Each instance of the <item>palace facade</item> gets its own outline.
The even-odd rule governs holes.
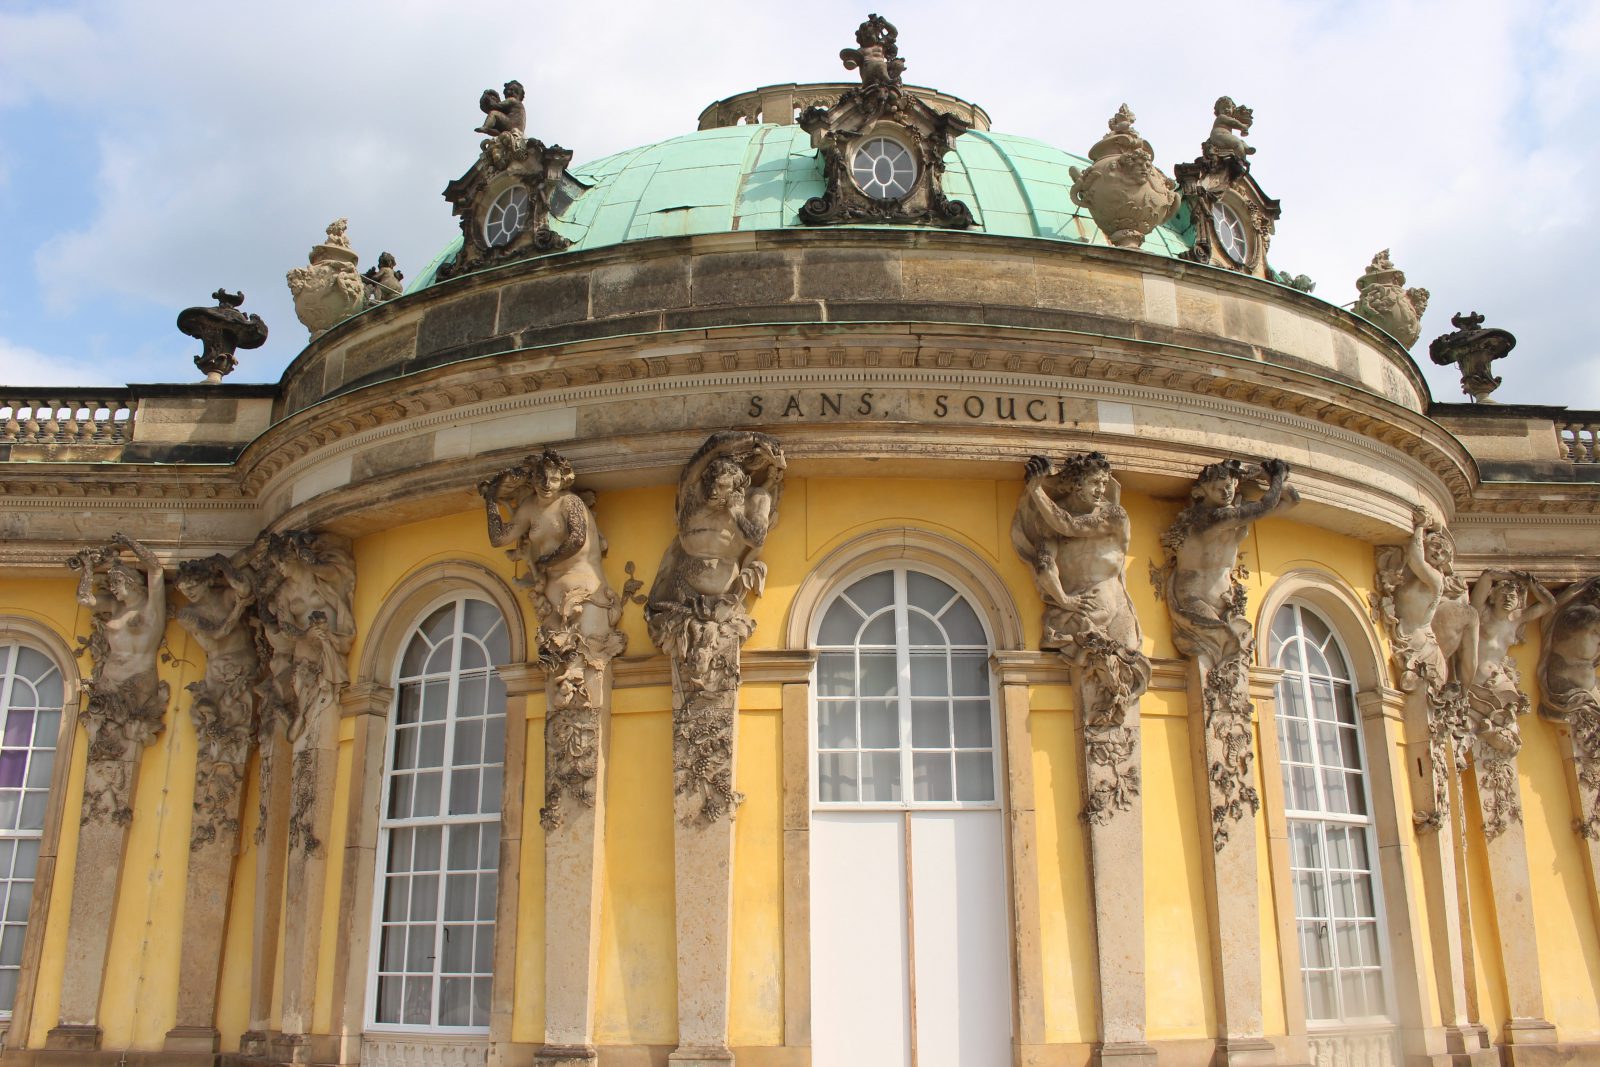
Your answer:
[[[363,276],[341,219],[288,279],[310,341],[273,386],[222,380],[266,332],[227,292],[179,320],[203,345],[203,384],[0,393],[0,1008],[8,1013],[0,1064],[554,1065],[1320,1067],[1600,1063],[1600,413],[1493,403],[1491,365],[1515,340],[1467,315],[1429,353],[1461,367],[1470,404],[1434,400],[1410,353],[1426,299],[1381,252],[1345,311],[1267,264],[1280,206],[1259,185],[1249,107],[1219,99],[1195,161],[1162,175],[1125,107],[1084,157],[992,128],[982,107],[904,82],[895,27],[873,15],[841,56],[853,82],[768,86],[711,104],[696,131],[590,163],[537,138],[518,83],[484,94],[480,152],[445,190],[463,237],[404,285],[390,258]]]

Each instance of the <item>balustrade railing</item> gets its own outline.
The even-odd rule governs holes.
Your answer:
[[[1556,427],[1560,441],[1569,462],[1583,464],[1600,463],[1600,412],[1570,412],[1564,421],[1558,421]]]
[[[137,400],[125,392],[74,388],[0,395],[0,444],[79,445],[119,445],[132,441]]]

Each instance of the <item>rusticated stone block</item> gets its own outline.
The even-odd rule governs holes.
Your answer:
[[[646,310],[682,307],[688,305],[690,290],[690,269],[687,260],[677,257],[634,263],[621,263],[597,269],[591,277],[591,314],[596,318]]]
[[[500,292],[493,290],[464,297],[430,310],[424,316],[418,331],[417,348],[419,353],[426,354],[450,348],[473,341],[482,340],[494,334]]]
[[[337,382],[330,380],[327,385],[332,388],[364,378],[382,369],[402,364],[416,353],[417,331],[415,325],[383,334],[348,349],[345,354],[342,375]]]
[[[903,292],[900,255],[889,250],[844,249],[807,250],[801,254],[797,270],[797,296],[803,299],[898,300]]]
[[[506,288],[502,297],[498,332],[510,333],[526,329],[585,320],[589,316],[590,278],[587,271],[535,279]]]
[[[795,290],[795,270],[792,254],[775,250],[703,255],[693,261],[692,296],[694,305],[753,304],[781,303],[793,299]]]

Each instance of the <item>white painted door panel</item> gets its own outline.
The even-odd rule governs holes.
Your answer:
[[[910,1067],[910,1046],[903,812],[813,813],[811,821],[811,938],[813,1067]]]
[[[917,1048],[917,1067],[973,1067],[1010,1062],[1011,1016],[1007,886],[1000,810],[962,811],[913,811],[910,816]]]

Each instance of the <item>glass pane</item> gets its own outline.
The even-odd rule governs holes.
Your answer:
[[[1293,606],[1286,604],[1278,610],[1271,623],[1270,632],[1274,658],[1284,642],[1292,637],[1295,631],[1294,610]]]
[[[1338,1016],[1335,1008],[1331,973],[1326,971],[1306,971],[1305,978],[1307,1013],[1310,1019],[1332,1019]]]
[[[405,950],[407,928],[403,926],[387,926],[382,929],[380,947],[379,970],[384,971],[393,971],[401,968]]]
[[[948,661],[946,655],[924,653],[911,655],[911,692],[913,696],[944,696],[949,694],[948,679]]]
[[[1317,679],[1311,679],[1310,684],[1314,714],[1317,719],[1325,721],[1334,721],[1338,718],[1333,697],[1333,687],[1330,683]]]
[[[470,1025],[471,1013],[471,978],[442,978],[440,988],[439,1026],[463,1026]]]
[[[1359,770],[1361,766],[1360,760],[1358,735],[1356,729],[1352,727],[1344,727],[1339,730],[1340,747],[1339,758],[1336,764],[1351,770]]]
[[[1304,671],[1313,675],[1330,675],[1329,665],[1319,649],[1307,643],[1300,646],[1305,657]]]
[[[480,674],[462,676],[458,684],[457,703],[457,715],[461,717],[480,717],[486,714],[489,676]]]
[[[1281,648],[1278,655],[1277,666],[1291,673],[1299,674],[1304,672],[1304,660],[1301,648],[1301,642],[1297,639],[1290,639]]]
[[[899,731],[899,707],[897,701],[876,701],[862,700],[860,706],[861,748],[898,748],[900,744]]]
[[[951,763],[951,754],[947,752],[914,752],[913,757],[914,799],[920,801],[950,801],[954,799]]]
[[[1352,690],[1348,685],[1340,685],[1335,687],[1337,707],[1337,715],[1340,722],[1352,725],[1358,724],[1359,720]]]
[[[433,921],[437,913],[438,875],[414,875],[411,879],[412,884],[410,900],[409,917],[413,922]]]
[[[985,802],[994,800],[993,753],[985,752],[959,752],[955,755],[957,778],[957,799],[962,801]]]
[[[1301,610],[1302,625],[1306,635],[1312,643],[1320,648],[1326,644],[1331,636],[1329,628],[1317,614],[1308,610]]]
[[[446,924],[443,933],[443,955],[440,970],[447,973],[470,973],[472,969],[474,927],[470,925]],[[447,895],[447,913],[449,908],[449,899]]]
[[[486,1027],[489,1023],[489,1012],[491,992],[491,980],[487,978],[478,978],[473,981],[473,1008],[471,1022],[472,1026]]]
[[[403,678],[414,677],[421,674],[431,647],[420,633],[412,637],[400,667],[399,676]]]
[[[859,657],[859,694],[864,697],[891,697],[898,695],[898,678],[895,654],[863,653]]]
[[[417,722],[420,718],[421,688],[418,683],[409,683],[401,686],[396,713],[396,724],[408,724]]]
[[[388,871],[400,873],[407,872],[410,868],[412,845],[412,830],[402,828],[391,831],[389,836],[388,859]]]
[[[1323,770],[1322,775],[1327,811],[1337,813],[1349,813],[1351,809],[1348,792],[1346,788],[1346,775],[1339,771]]]
[[[378,1004],[376,1016],[376,1022],[396,1024],[400,1022],[403,983],[403,979],[391,977],[380,977],[378,983]]]
[[[845,595],[864,612],[870,614],[892,603],[894,598],[893,575],[892,571],[883,571],[857,581],[847,589]]]
[[[1297,916],[1308,919],[1327,917],[1327,906],[1324,876],[1316,872],[1298,871],[1293,874]]]
[[[1325,827],[1325,834],[1327,858],[1327,866],[1331,869],[1349,869],[1351,860],[1349,837],[1344,827],[1330,825]]]
[[[1336,678],[1345,679],[1350,679],[1350,671],[1336,641],[1329,641],[1324,648],[1323,652],[1329,664],[1329,673]]]
[[[410,926],[404,970],[412,972],[429,972],[433,969],[434,953],[434,929],[430,926]]]
[[[479,875],[478,884],[478,906],[477,917],[482,923],[494,920],[496,916],[497,892],[497,872],[489,871]]]
[[[885,611],[877,616],[860,631],[858,644],[864,646],[894,647],[896,643],[894,613],[890,611]]]
[[[421,716],[424,721],[433,722],[443,721],[447,717],[448,707],[448,693],[449,683],[444,680],[423,683],[422,708]]]
[[[482,762],[484,724],[482,720],[467,720],[459,722],[456,727],[453,748],[452,762],[454,766],[474,765]]]
[[[419,728],[416,733],[418,741],[416,761],[416,766],[423,768],[437,768],[444,765],[446,728],[443,723],[434,724],[430,723]]]
[[[861,753],[861,800],[869,802],[893,802],[901,800],[900,777],[900,754],[898,750],[889,752]]]
[[[955,746],[963,748],[992,748],[992,716],[988,701],[956,701],[953,706],[954,714],[954,730]]]
[[[413,869],[417,871],[438,871],[440,867],[442,828],[437,826],[416,828],[414,836]]]
[[[1363,830],[1353,828],[1349,833],[1350,857],[1350,866],[1354,869],[1364,871],[1371,871],[1371,865],[1368,853],[1367,833]]]
[[[819,655],[817,671],[819,696],[849,696],[855,694],[855,671],[854,654],[847,652],[837,653],[823,653]]]
[[[940,618],[952,644],[983,646],[987,645],[987,638],[977,615],[964,599],[957,599]]]
[[[920,646],[942,648],[948,644],[944,633],[938,624],[927,615],[914,609],[907,612],[909,629],[908,644],[914,647]]]
[[[452,640],[436,647],[429,656],[423,668],[425,674],[431,675],[444,674],[450,672],[454,656],[454,641]]]
[[[493,973],[493,928],[488,926],[479,926],[476,931],[473,970],[480,974]]]
[[[1299,924],[1302,966],[1308,968],[1324,968],[1333,965],[1329,952],[1326,934],[1326,923],[1320,922],[1304,922]]]
[[[461,638],[460,643],[460,652],[459,669],[464,670],[482,670],[489,666],[488,656],[482,645],[478,642],[469,638]]]
[[[1278,698],[1278,714],[1280,719],[1285,718],[1302,721],[1308,718],[1303,689],[1299,677],[1291,676],[1286,678],[1277,686]]]
[[[1345,1017],[1360,1017],[1376,1013],[1366,1004],[1365,987],[1360,973],[1343,973],[1341,977],[1341,990],[1343,997],[1343,1009]]]
[[[481,790],[478,813],[498,815],[502,809],[504,784],[502,766],[492,766],[484,769],[482,773]]]
[[[63,688],[61,676],[52,666],[49,674],[36,682],[36,692],[37,706],[42,709],[59,709],[63,702]],[[52,734],[51,746],[55,745]]]
[[[925,611],[936,616],[956,594],[954,589],[945,583],[931,576],[917,572],[907,572],[907,597],[910,604]]]
[[[1362,976],[1369,1013],[1373,1015],[1387,1014],[1387,1010],[1382,972],[1378,969],[1372,969],[1364,972]]]
[[[1298,810],[1316,811],[1320,808],[1316,793],[1314,773],[1310,767],[1292,766],[1289,768],[1290,780],[1290,795],[1288,799],[1289,806]]]
[[[820,802],[852,802],[858,800],[857,769],[857,754],[851,753],[823,753],[818,756],[818,794]]]
[[[402,1022],[406,1024],[427,1025],[431,1023],[432,978],[406,978],[405,983],[405,991]]]
[[[468,600],[465,604],[463,631],[481,639],[485,639],[503,623],[499,612],[492,604],[478,600]]]
[[[818,632],[818,644],[825,646],[846,646],[855,644],[856,634],[861,625],[863,618],[849,602],[840,597],[825,613]]]
[[[17,842],[13,877],[22,878],[34,878],[40,843],[38,839],[32,840],[22,840]]]
[[[438,645],[452,635],[455,629],[456,604],[450,603],[438,608],[425,619],[419,628],[420,632],[425,635],[431,644]]]
[[[42,830],[48,797],[48,792],[44,790],[27,790],[24,794],[18,829],[23,830]]]
[[[28,759],[28,750],[25,748],[0,751],[0,787],[22,787],[25,778]],[[27,713],[12,712],[11,715],[13,719],[21,717]],[[10,733],[10,723],[8,722],[6,731]],[[26,725],[31,729],[31,720]]]
[[[855,747],[856,742],[856,714],[854,701],[819,700],[817,705],[818,711],[818,747],[823,749]]]
[[[29,764],[26,782],[27,786],[37,788],[48,789],[53,768],[54,750],[34,751]]]
[[[18,711],[14,710],[5,716],[5,723],[3,733],[3,743],[6,748],[28,747],[32,737],[33,715],[31,711]]]
[[[936,700],[917,700],[912,702],[912,748],[948,748],[950,744],[949,706],[947,702]]]
[[[60,711],[43,711],[37,717],[33,743],[36,748],[54,749],[57,744],[59,729]],[[59,694],[52,704],[60,704]]]
[[[1282,758],[1297,763],[1309,763],[1312,758],[1309,726],[1303,720],[1280,717],[1279,721]]]
[[[988,696],[990,692],[990,683],[988,667],[988,659],[987,655],[957,654],[951,658],[951,670],[954,694],[960,696]]]
[[[1333,915],[1343,918],[1358,916],[1355,887],[1353,883],[1356,876],[1332,872],[1329,876],[1330,895],[1333,908]]]
[[[477,814],[479,810],[480,771],[475,768],[457,770],[452,773],[451,778],[449,811],[450,815]]]

